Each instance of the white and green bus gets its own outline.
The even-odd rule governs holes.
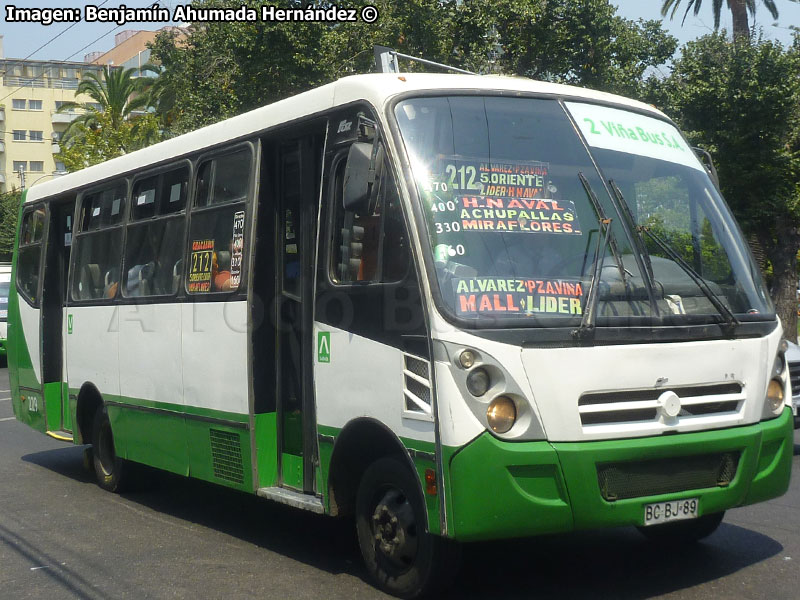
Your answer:
[[[14,411],[19,420],[42,432],[91,447],[99,485],[113,492],[125,488],[133,462],[216,483],[318,513],[353,516],[366,565],[380,587],[403,598],[427,593],[453,570],[460,543],[632,524],[653,540],[692,541],[714,532],[727,509],[780,496],[788,487],[793,448],[790,396],[779,322],[746,243],[708,171],[667,116],[650,106],[613,95],[523,79],[486,76],[384,73],[351,77],[29,189],[22,204],[9,305],[9,358]]]

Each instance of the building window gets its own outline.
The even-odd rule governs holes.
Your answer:
[[[33,172],[43,172],[44,170],[44,165],[43,161],[31,161],[30,164],[30,171]]]
[[[92,103],[87,103],[88,105],[98,112],[103,112],[101,103],[97,103],[91,102]]]
[[[20,171],[26,172],[27,168],[27,162],[25,161],[13,161],[13,171],[16,173]]]
[[[34,110],[38,111],[42,110],[42,100],[35,100],[31,99],[30,101],[29,99],[28,106],[29,110]]]
[[[43,141],[43,131],[30,130],[29,132],[30,136],[30,138],[29,136],[30,141],[39,141],[39,142]]]
[[[61,161],[56,161],[55,164],[55,170],[58,172],[65,172],[66,170],[65,164]]]
[[[24,130],[13,130],[13,140],[16,141],[25,141],[26,139],[26,131]]]
[[[26,108],[26,100],[24,99],[13,99],[12,102],[12,108],[15,110],[25,110]]]

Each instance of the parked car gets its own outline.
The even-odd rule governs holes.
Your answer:
[[[792,393],[792,401],[794,417],[794,424],[795,428],[800,428],[800,346],[794,343],[788,342],[788,349],[785,356],[788,364]]]

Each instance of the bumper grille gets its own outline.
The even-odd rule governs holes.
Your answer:
[[[597,466],[598,481],[602,497],[607,501],[612,502],[618,500],[708,488],[728,486],[734,478],[738,467],[739,452],[728,452],[718,454],[679,457],[642,461],[601,464]]]
[[[788,364],[791,385],[792,395],[793,396],[800,394],[800,362],[796,362]]]
[[[679,397],[681,402],[680,419],[711,415],[736,413],[742,407],[745,397],[743,387],[740,383],[731,382],[716,384],[612,391],[592,392],[585,393],[579,398],[578,407],[582,425],[586,426],[641,422],[657,422],[660,417],[660,406],[659,397],[666,391],[674,391]],[[800,363],[798,363],[798,382],[800,385]]]

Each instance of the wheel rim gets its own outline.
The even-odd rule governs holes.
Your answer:
[[[113,467],[115,460],[115,452],[110,427],[108,423],[104,423],[99,432],[98,441],[98,456],[101,467],[105,475],[111,475],[113,472]]]
[[[404,571],[413,566],[417,553],[418,543],[417,526],[413,508],[407,496],[400,489],[392,488],[387,490],[378,502],[372,514],[370,522],[377,555],[381,557],[390,565],[396,569]]]

